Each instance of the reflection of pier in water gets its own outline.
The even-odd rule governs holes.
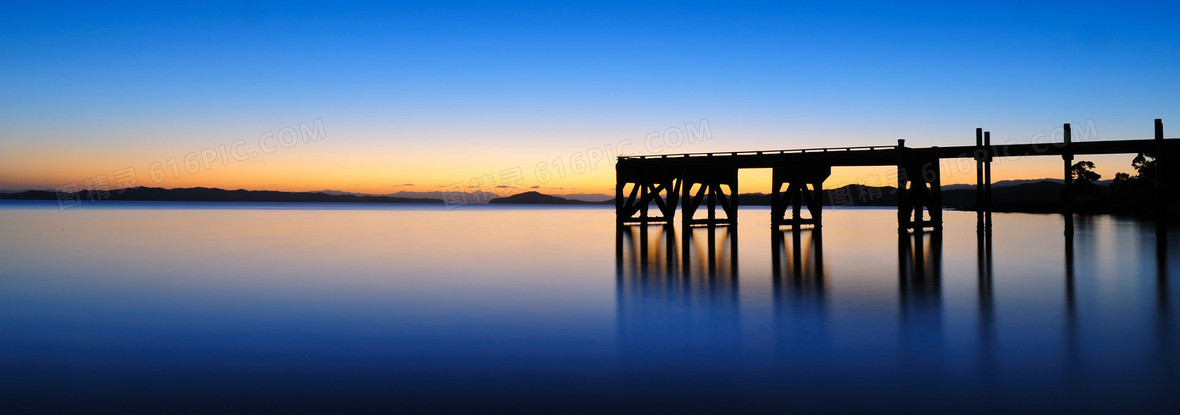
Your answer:
[[[681,301],[686,305],[694,304],[711,305],[730,303],[737,304],[737,240],[736,229],[711,227],[707,228],[691,228],[677,236],[678,231],[673,225],[662,226],[622,227],[617,229],[616,248],[616,263],[618,274],[618,292],[621,306],[625,297],[637,298],[641,301],[656,299],[663,301]]]
[[[624,357],[656,367],[688,350],[709,356],[726,357],[739,348],[741,330],[738,311],[737,260],[737,237],[735,228],[690,228],[677,236],[677,229],[670,225],[658,226],[618,227],[616,239],[617,296],[619,339],[624,351]],[[676,340],[676,345],[654,344],[644,340],[656,333],[672,335]]]
[[[981,230],[976,234],[977,254],[977,293],[978,303],[980,348],[979,367],[986,380],[990,382],[994,380],[995,371],[997,367],[996,332],[993,289],[994,285],[992,234],[988,232]]]
[[[829,284],[825,270],[824,261],[822,228],[782,230],[774,227],[771,232],[771,251],[773,295],[775,313],[773,317],[776,356],[788,362],[798,353],[799,344],[830,344],[830,333],[827,327],[828,322],[827,295],[826,289]],[[800,365],[794,369],[797,373],[819,370],[814,366]]]
[[[686,330],[717,352],[737,349],[740,335],[738,242],[736,227],[689,227],[687,233],[674,225],[617,227],[617,254],[619,319],[621,331],[640,338],[643,332],[653,330]],[[828,302],[832,295],[831,272],[825,265],[823,228],[805,229],[771,229],[770,273],[778,336],[794,336],[802,332],[821,342],[829,335],[825,326]],[[943,257],[943,232],[898,232],[897,292],[900,329],[905,335],[905,350],[916,353],[941,349],[944,334]],[[1075,219],[1075,232],[1063,232],[1063,276],[1061,290],[1064,300],[1061,356],[1067,370],[1078,373],[1083,371],[1085,320],[1079,317],[1079,300],[1085,300],[1097,264],[1089,262],[1099,253],[1093,237],[1097,224],[1090,219]],[[976,234],[976,270],[979,374],[989,380],[1000,374],[998,336],[1002,326],[997,322],[995,257],[991,233],[984,228]],[[1148,238],[1139,240],[1145,252],[1155,252],[1155,268],[1151,273],[1157,332],[1155,350],[1161,362],[1162,379],[1173,377],[1176,357],[1171,354],[1176,342],[1169,304],[1168,250],[1152,249],[1167,245]],[[721,340],[724,336],[734,336],[729,342]],[[798,324],[816,324],[812,327],[802,327]],[[923,358],[939,361],[935,355]]]
[[[940,303],[942,271],[942,234],[938,232],[923,232],[919,230],[911,234],[899,233],[898,248],[898,261],[899,289],[902,303],[907,306],[911,304],[920,307],[933,307],[937,309]]]
[[[825,285],[822,240],[822,231],[820,227],[808,230],[795,230],[785,231],[778,229],[772,229],[772,275],[777,294],[781,292],[783,288],[789,286],[795,291],[801,291],[810,290],[822,293]]]
[[[898,234],[898,283],[899,319],[903,352],[906,356],[906,370],[912,373],[925,373],[934,376],[941,370],[941,352],[944,344],[942,298],[942,232],[924,232],[918,228],[913,234],[902,232]]]
[[[625,273],[643,280],[691,279],[695,276],[703,277],[705,281],[735,283],[737,276],[737,229],[721,227],[690,228],[677,236],[678,230],[672,225],[661,226],[619,227],[616,234],[616,261],[620,275]]]
[[[616,228],[616,262],[620,295],[635,294],[648,297],[653,294],[708,298],[736,297],[738,288],[738,243],[736,227],[688,227],[688,232],[669,224],[656,226],[625,226]],[[808,229],[771,230],[771,276],[776,301],[811,299],[822,305],[828,283],[824,262],[822,228]],[[901,302],[905,307],[940,307],[942,239],[940,232],[918,232],[914,233],[899,233],[898,256],[899,291]]]

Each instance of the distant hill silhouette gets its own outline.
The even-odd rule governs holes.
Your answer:
[[[361,193],[329,189],[317,191],[320,193],[339,195],[376,196],[384,196],[414,198],[432,198],[443,199],[459,197],[463,198],[468,203],[476,204],[485,203],[490,200],[503,197],[496,193],[476,191],[472,192],[455,192],[429,191],[400,191],[393,193],[383,194]],[[598,203],[614,199],[613,196],[599,193],[572,193],[568,194],[552,195],[566,199]]]
[[[595,204],[602,204],[578,200],[568,199],[560,197],[542,194],[535,191],[531,191],[492,200],[487,203],[494,204],[563,204],[567,205],[572,204],[586,205]]]
[[[487,202],[488,200],[501,197],[495,193],[478,191],[471,192],[451,191],[446,192],[440,191],[400,191],[392,193],[383,194],[351,192],[338,190],[327,189],[314,192],[332,195],[373,196],[416,199],[420,199],[461,200],[463,204],[482,204]]]
[[[316,192],[292,192],[270,191],[230,190],[203,187],[170,189],[146,187],[136,187],[106,192],[95,192],[87,190],[61,195],[54,191],[33,190],[15,193],[0,194],[0,199],[41,200],[58,200],[60,195],[64,199],[75,199],[83,201],[102,200],[141,201],[224,201],[247,202],[336,202],[361,203],[443,203],[441,199],[423,199],[380,196],[363,196],[347,194],[339,194],[335,195]]]
[[[613,199],[613,196],[605,194],[593,193],[573,193],[569,194],[559,195],[559,197],[572,200],[577,200],[596,203],[602,203]]]
[[[87,201],[99,200],[146,201],[223,201],[246,202],[333,202],[356,203],[413,203],[442,204],[442,199],[367,195],[335,191],[330,194],[322,192],[296,192],[229,190],[202,187],[169,189],[146,187],[136,187],[100,193],[85,190],[63,196],[64,199]],[[1002,186],[993,185],[993,212],[1062,212],[1061,193],[1065,184],[1055,180],[1036,181],[1011,181]],[[857,206],[876,207],[895,207],[897,203],[897,190],[892,186],[875,187],[853,184],[834,189],[824,189],[822,200],[824,206],[851,207]],[[1141,214],[1142,207],[1123,202],[1102,182],[1098,182],[1090,193],[1075,195],[1072,210],[1079,213],[1112,213]],[[493,199],[487,203],[502,204],[591,205],[614,204],[614,199],[597,202],[572,199],[530,191],[511,196]],[[944,209],[974,210],[976,206],[974,186],[957,185],[944,187],[942,193]],[[0,194],[0,199],[21,200],[59,200],[59,193],[40,189]],[[759,193],[740,194],[739,203],[746,206],[769,205],[770,195]]]

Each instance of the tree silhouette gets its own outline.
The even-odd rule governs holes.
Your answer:
[[[1071,172],[1076,186],[1081,187],[1089,187],[1094,185],[1092,184],[1101,178],[1101,175],[1091,170],[1096,166],[1092,161],[1080,161],[1071,166]]]
[[[1112,191],[1117,192],[1125,187],[1133,179],[1128,173],[1122,172],[1117,172],[1110,187]]]
[[[1112,190],[1119,189],[1126,191],[1141,191],[1144,185],[1153,183],[1156,175],[1157,167],[1157,163],[1155,155],[1151,153],[1139,153],[1132,161],[1131,165],[1137,173],[1133,176],[1127,173],[1122,172],[1116,173],[1115,182],[1112,186]]]
[[[1160,169],[1158,160],[1160,155],[1152,152],[1138,153],[1131,163],[1135,171],[1134,175],[1122,172],[1117,173],[1110,188],[1111,192],[1109,199],[1116,211],[1142,213],[1151,212],[1161,196],[1175,198],[1180,190],[1180,180],[1176,180],[1175,176],[1180,170],[1167,169],[1172,173],[1166,173]],[[1161,195],[1160,191],[1156,188],[1157,176],[1166,174],[1174,177],[1161,177],[1163,184],[1170,189]],[[1171,214],[1175,217],[1180,217],[1180,210],[1173,210]]]
[[[1140,153],[1132,160],[1132,166],[1137,170],[1137,178],[1142,179],[1154,179],[1156,171],[1156,158],[1153,154],[1147,153]]]

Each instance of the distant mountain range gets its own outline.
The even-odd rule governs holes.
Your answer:
[[[1064,185],[1064,180],[1052,178],[1046,178],[1042,179],[1022,180],[1006,180],[994,182],[992,184],[993,192],[996,188],[1016,186],[1035,183],[1048,182],[1060,184]],[[953,185],[945,185],[941,188],[945,191],[947,190],[970,189],[974,189],[976,185],[974,184],[955,184]],[[1102,186],[1109,186],[1114,180],[1100,180],[1093,183]]]
[[[369,196],[346,194],[328,194],[317,192],[291,192],[269,191],[229,190],[202,187],[169,189],[146,187],[135,187],[104,192],[85,190],[78,192],[60,194],[54,191],[34,190],[12,193],[1,193],[0,199],[41,200],[73,200],[86,201],[109,200],[134,201],[225,201],[248,202],[340,202],[363,203],[443,203],[442,199],[418,198],[407,198],[383,196]]]
[[[476,191],[472,192],[414,191],[402,191],[386,194],[376,194],[358,193],[335,190],[322,190],[318,193],[337,195],[380,196],[414,198],[433,198],[447,200],[453,200],[459,198],[473,204],[487,203],[491,200],[504,197],[496,193]],[[597,203],[612,200],[613,196],[605,194],[581,193],[556,195],[564,199]],[[528,193],[539,193],[533,191]]]
[[[474,192],[445,193],[441,191],[402,191],[385,194],[360,193],[329,189],[309,192],[286,192],[230,190],[197,187],[192,189],[208,189],[203,195],[196,191],[182,192],[169,195],[144,193],[140,191],[129,197],[146,197],[141,199],[128,199],[121,194],[110,200],[182,200],[175,197],[180,197],[186,200],[234,200],[244,197],[254,200],[263,200],[290,201],[294,200],[356,202],[382,201],[377,203],[439,203],[458,200],[466,204],[483,204],[503,197],[495,193],[478,191]],[[55,191],[37,190],[0,190],[0,199],[58,199]],[[613,196],[599,193],[577,193],[561,195],[551,195],[566,201],[576,201],[596,203],[613,202]],[[993,190],[1003,188],[1045,182],[1064,184],[1061,179],[1038,179],[1036,180],[1013,180],[999,181],[992,184]],[[768,204],[769,196],[756,194],[744,194],[742,204]],[[951,190],[973,190],[975,186],[971,184],[955,184],[943,186],[944,196]],[[216,191],[227,192],[262,192],[246,196],[240,193],[226,194],[216,194]],[[327,200],[311,194],[319,194],[344,197]],[[506,203],[522,203],[521,200],[531,200],[529,197],[515,199]],[[184,189],[140,188],[151,189],[177,191]],[[1098,181],[1098,185],[1109,185],[1110,181]],[[850,185],[854,189],[860,193],[859,185]],[[393,201],[400,199],[413,199],[413,201]],[[880,187],[892,191],[894,187]],[[525,193],[542,194],[534,191]],[[553,203],[570,204],[558,201]],[[759,202],[765,197],[766,202]],[[883,205],[891,203],[879,202]]]
[[[0,199],[41,200],[56,200],[199,201],[298,202],[397,203],[415,203],[436,204],[455,200],[455,194],[439,192],[399,192],[387,195],[372,195],[330,190],[315,192],[296,192],[229,190],[202,187],[169,189],[145,187],[137,187],[106,192],[81,191],[76,193],[59,194],[53,191],[33,190],[0,193]],[[993,211],[1053,212],[1061,210],[1060,196],[1064,185],[1060,180],[1047,179],[1036,181],[1026,180],[1002,181],[993,184]],[[530,191],[506,197],[500,197],[484,192],[462,193],[466,203],[572,205],[612,204],[614,200],[606,195],[588,194],[557,196]],[[897,206],[897,189],[891,186],[875,187],[854,184],[822,191],[822,203],[826,206]],[[972,210],[976,206],[974,185],[949,185],[942,189],[943,206],[951,209]],[[1087,210],[1087,203],[1096,212],[1107,208],[1096,201],[1109,190],[1099,181],[1092,196],[1075,198],[1078,203],[1079,212]],[[739,201],[741,205],[770,205],[770,195],[759,193],[740,194]],[[598,199],[592,200],[576,199],[571,196]]]
[[[413,199],[435,199],[466,204],[482,204],[501,196],[494,193],[477,191],[475,192],[453,192],[431,191],[422,191],[418,192],[402,191],[385,194],[375,194],[351,192],[336,190],[322,190],[314,192],[332,195],[368,197],[370,196],[404,198]]]

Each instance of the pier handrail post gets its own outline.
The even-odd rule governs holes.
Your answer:
[[[906,166],[908,161],[905,149],[905,139],[898,139],[897,149],[898,157],[897,161],[898,165],[897,199],[898,207],[897,217],[898,221],[898,229],[899,233],[903,233],[907,231],[909,227],[910,217],[912,210],[907,192],[908,179]]]
[[[933,179],[928,183],[930,195],[928,209],[935,232],[940,232],[942,229],[942,214],[941,171],[940,158],[935,155],[929,160],[934,160],[930,166],[933,170]],[[938,146],[932,146],[933,154],[937,154]]]
[[[992,189],[991,166],[993,158],[993,150],[991,146],[991,142],[990,131],[984,131],[983,136],[984,146],[987,152],[984,165],[984,196],[985,218],[985,232],[992,232]]]
[[[623,157],[619,156],[616,160],[616,166],[615,164],[616,174],[615,204],[616,212],[616,225],[621,227],[626,219],[623,215],[624,203],[623,194],[623,190],[625,183],[621,174],[621,164]]]
[[[1072,136],[1071,131],[1071,125],[1068,123],[1063,123],[1064,150],[1062,155],[1064,170],[1064,186],[1062,195],[1063,203],[1062,213],[1065,217],[1065,232],[1072,235],[1074,226],[1072,214],[1072,205],[1073,201],[1072,188],[1073,181],[1072,168],[1072,164],[1074,157],[1071,151]]]
[[[976,128],[976,142],[975,140],[976,152],[975,156],[976,164],[976,179],[975,206],[977,214],[977,232],[983,232],[985,229],[984,223],[983,198],[983,162],[986,155],[983,145],[983,133],[982,128]]]
[[[1167,221],[1169,196],[1168,191],[1170,186],[1168,169],[1172,169],[1170,155],[1166,150],[1163,134],[1163,128],[1162,119],[1154,119],[1154,140],[1156,151],[1156,166],[1154,188],[1156,196],[1156,226],[1157,248],[1161,253],[1166,252],[1167,238]]]

